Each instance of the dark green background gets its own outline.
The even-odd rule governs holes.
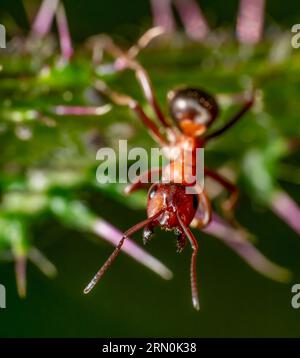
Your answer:
[[[190,250],[178,256],[175,251],[175,240],[172,234],[163,233],[155,238],[148,247],[150,251],[173,269],[175,276],[171,282],[165,282],[127,257],[122,254],[101,284],[88,296],[83,296],[82,290],[92,274],[111,252],[112,248],[108,244],[92,245],[78,233],[61,229],[58,225],[36,228],[35,237],[39,238],[39,245],[45,253],[57,266],[60,275],[52,282],[30,265],[28,269],[28,295],[26,300],[19,300],[16,291],[12,264],[1,264],[0,281],[7,287],[7,310],[0,310],[0,337],[97,337],[168,336],[233,337],[300,336],[300,312],[291,308],[291,285],[300,281],[300,238],[271,213],[251,208],[250,199],[244,196],[241,200],[238,216],[241,222],[260,238],[258,248],[275,261],[290,268],[295,274],[294,281],[286,285],[275,283],[258,275],[218,241],[203,234],[198,234],[200,250],[199,261],[199,275],[202,310],[198,313],[193,310],[190,300],[189,273]],[[79,41],[91,34],[107,31],[117,36],[132,38],[151,23],[148,2],[139,0],[117,1],[73,1],[65,1],[72,34]],[[145,216],[145,212],[134,212],[112,201],[99,198],[97,208],[106,219],[121,229],[125,229]],[[292,24],[300,22],[299,1],[277,1],[268,1],[267,23],[290,28]],[[213,26],[234,25],[238,1],[223,1],[202,1],[204,10]],[[22,10],[17,1],[2,1],[3,14],[9,12],[15,16],[22,25],[24,20],[20,15]],[[289,184],[286,189],[300,203],[300,188]]]

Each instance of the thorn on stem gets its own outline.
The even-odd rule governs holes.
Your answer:
[[[27,285],[26,278],[26,271],[27,259],[25,256],[21,256],[16,258],[15,266],[15,270],[17,286],[18,293],[21,298],[25,298],[26,296],[26,283]]]

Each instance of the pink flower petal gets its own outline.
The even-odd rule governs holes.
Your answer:
[[[61,49],[62,55],[65,60],[68,61],[70,60],[72,56],[74,51],[73,50],[71,38],[67,19],[65,12],[65,10],[62,4],[60,4],[57,10],[56,16],[57,20],[58,30],[59,34],[59,38]]]
[[[283,191],[277,191],[272,200],[271,207],[274,213],[278,216],[284,221],[300,236],[300,209],[296,202],[286,193]]]
[[[265,0],[241,0],[239,10],[237,22],[237,37],[241,43],[250,44],[254,44],[260,41],[262,37],[264,22],[264,16]]]
[[[106,105],[94,107],[92,106],[68,106],[60,105],[55,107],[54,109],[54,113],[58,115],[65,116],[63,115],[78,116],[95,116],[102,115],[110,111],[112,106],[108,104]]]
[[[231,226],[216,214],[213,214],[213,219],[207,228],[203,229],[202,231],[219,239],[229,247],[248,263],[253,269],[267,277],[276,281],[285,282],[289,280],[291,275],[289,271],[275,264],[269,260],[254,247],[246,238],[244,233]]]
[[[205,37],[209,31],[208,25],[202,11],[200,7],[195,0],[175,0],[175,4],[181,17],[183,23],[187,34],[190,38],[196,41],[202,41]]]
[[[60,0],[43,0],[42,4],[34,21],[32,27],[32,33],[39,37],[43,37],[45,36],[49,33],[53,20],[59,1]]]
[[[174,32],[176,27],[172,11],[171,4],[171,0],[151,0],[152,9],[153,17],[153,25],[156,27],[162,27],[165,31],[167,33],[172,33]]]

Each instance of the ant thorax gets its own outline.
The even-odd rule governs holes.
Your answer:
[[[163,152],[163,153],[167,159],[171,161],[184,160],[184,156],[194,152],[196,150],[197,146],[197,139],[193,137],[191,137],[181,134],[172,140],[169,145],[167,145],[162,148]]]
[[[176,138],[176,141],[168,146],[163,147],[163,152],[167,159],[169,160],[169,164],[164,167],[162,174],[162,182],[166,182],[177,183],[185,185],[194,185],[195,181],[195,174],[197,141],[195,137],[190,137],[183,135],[181,135]]]

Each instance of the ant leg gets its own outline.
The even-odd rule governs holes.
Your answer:
[[[146,187],[150,184],[152,184],[152,177],[153,175],[157,175],[158,176],[157,180],[158,179],[162,172],[162,169],[160,168],[153,168],[155,169],[151,169],[141,174],[134,183],[128,185],[125,189],[125,194],[130,194],[138,190]]]
[[[106,95],[116,104],[122,106],[126,106],[132,109],[148,129],[152,136],[154,140],[163,146],[168,143],[165,137],[161,134],[159,129],[155,123],[148,117],[141,106],[136,100],[131,97],[127,95],[116,92],[112,90],[102,81],[98,80],[95,84],[95,88],[101,92]]]
[[[151,107],[156,115],[161,124],[166,128],[170,128],[170,125],[166,119],[160,107],[156,98],[150,78],[147,72],[140,64],[136,63],[134,67],[132,69],[135,71],[136,77],[141,86],[142,89],[145,97]]]
[[[131,47],[126,53],[116,45],[113,40],[110,36],[104,34],[93,36],[88,40],[88,47],[92,49],[93,57],[95,63],[98,64],[102,61],[104,52],[106,52],[115,59],[115,63],[113,65],[114,71],[120,71],[126,68],[131,68],[133,62],[135,63],[134,59],[139,53],[143,48],[147,47],[150,42],[155,38],[159,36],[165,32],[164,28],[156,26],[150,29],[143,34],[139,39],[136,44]]]
[[[223,203],[222,207],[224,212],[233,212],[234,209],[236,205],[238,199],[238,195],[239,195],[237,186],[232,183],[227,179],[218,173],[214,171],[207,168],[205,168],[204,171],[205,175],[209,176],[220,184],[227,190],[230,192],[230,197]]]
[[[247,231],[237,220],[235,216],[234,210],[238,200],[239,192],[237,186],[224,177],[218,173],[214,171],[204,167],[204,173],[211,178],[216,181],[229,191],[230,195],[228,199],[224,201],[221,207],[225,218],[228,220],[231,225],[236,228],[242,233],[246,235],[249,235]]]
[[[244,114],[251,108],[254,102],[254,96],[255,95],[251,94],[250,98],[246,100],[246,101],[242,107],[239,112],[234,115],[231,120],[218,130],[217,130],[214,132],[205,136],[205,141],[215,138],[221,135],[229,129],[237,122],[241,119]]]
[[[134,59],[138,54],[141,49],[146,47],[152,39],[164,33],[164,29],[161,27],[154,27],[146,32],[138,41],[137,44],[130,48],[127,54],[124,59],[126,63],[126,57],[130,59],[130,60],[127,66],[135,71],[137,79],[140,84],[146,99],[152,108],[161,124],[166,128],[170,127],[170,125],[167,121],[161,110],[155,95],[151,81],[147,72],[137,61],[134,61]]]
[[[191,259],[191,283],[192,299],[193,305],[196,310],[200,309],[198,290],[197,283],[197,272],[196,268],[197,268],[196,262],[198,251],[198,244],[196,239],[191,231],[182,221],[180,217],[177,212],[177,217],[181,227],[184,232],[184,233],[189,240],[193,251]]]
[[[89,293],[103,276],[107,270],[109,268],[120,252],[123,244],[125,240],[126,239],[130,236],[158,218],[161,215],[162,211],[159,211],[158,213],[147,219],[135,225],[131,228],[125,232],[122,238],[116,248],[93,278],[84,290],[85,294]]]
[[[135,45],[134,45],[128,50],[127,55],[130,59],[134,59],[139,53],[142,49],[146,48],[151,41],[155,38],[165,33],[165,29],[160,26],[156,26],[151,28],[142,35],[139,39]]]
[[[195,216],[193,220],[193,225],[199,229],[201,229],[205,227],[210,223],[212,215],[211,203],[207,195],[203,190],[198,196],[198,200],[197,217]]]
[[[161,124],[166,128],[170,128],[170,124],[167,121],[160,107],[156,98],[152,84],[149,76],[147,72],[142,65],[141,65],[136,61],[130,58],[125,54],[117,60],[117,65],[120,63],[120,68],[128,68],[134,71],[137,79],[141,87],[144,94],[145,98],[156,115]]]
[[[128,52],[124,52],[115,45],[111,38],[106,36],[102,38],[103,45],[99,45],[99,41],[98,44],[102,50],[105,50],[112,56],[116,59],[114,66],[117,71],[119,71],[127,68],[133,70],[140,85],[146,99],[156,115],[161,124],[166,128],[170,127],[170,126],[162,112],[155,96],[151,81],[147,72],[138,62],[134,59],[142,48],[146,47],[151,40],[164,32],[163,28],[155,27],[146,32],[138,41],[137,44],[131,47]]]

